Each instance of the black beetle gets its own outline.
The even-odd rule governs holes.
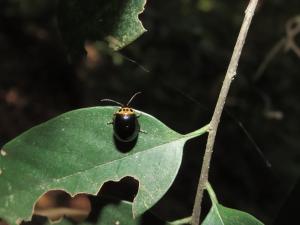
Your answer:
[[[138,135],[139,132],[141,132],[140,127],[138,120],[139,115],[136,114],[134,109],[128,106],[131,102],[137,95],[141,93],[142,92],[136,92],[130,99],[126,105],[111,99],[103,99],[100,101],[106,101],[113,102],[121,106],[121,107],[118,111],[114,113],[112,122],[109,122],[109,124],[113,124],[114,135],[117,140],[124,142],[130,142],[136,139]]]

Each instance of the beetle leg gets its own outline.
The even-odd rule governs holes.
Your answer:
[[[113,121],[109,121],[111,122],[107,122],[107,125],[112,125],[113,123]],[[112,114],[115,116],[116,114],[117,113]]]

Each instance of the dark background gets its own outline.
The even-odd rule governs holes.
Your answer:
[[[136,98],[132,106],[153,115],[178,132],[185,133],[192,131],[208,123],[211,117],[248,1],[186,0],[158,1],[148,0],[145,11],[140,18],[148,31],[137,40],[118,53],[113,53],[102,46],[102,51],[95,53],[93,47],[87,48],[90,55],[70,64],[63,42],[52,25],[53,8],[46,3],[39,11],[21,13],[16,10],[13,1],[0,1],[0,144],[3,144],[31,127],[69,110],[85,107],[100,105],[100,98],[110,98],[125,103],[137,90],[144,93]],[[266,0],[260,2],[245,44],[238,70],[238,75],[233,83],[220,126],[217,137],[210,175],[210,180],[216,192],[220,202],[226,206],[249,212],[267,224],[291,224],[299,197],[299,187],[300,149],[299,131],[300,99],[299,87],[300,81],[299,57],[292,51],[281,51],[273,57],[261,75],[256,75],[258,69],[271,49],[286,35],[286,22],[300,14],[300,0]],[[157,214],[166,220],[188,216],[192,209],[206,138],[204,136],[191,141],[186,145],[182,167],[176,180],[170,191],[154,208]],[[268,168],[265,161],[259,154],[256,146],[239,125],[240,121],[273,166]],[[299,37],[295,36],[295,40],[300,46]],[[205,200],[206,210],[209,206],[209,201]]]

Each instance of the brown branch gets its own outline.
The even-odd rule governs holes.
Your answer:
[[[203,192],[207,182],[208,182],[208,178],[210,163],[213,151],[213,148],[217,131],[221,116],[225,103],[229,90],[231,84],[236,75],[237,68],[241,53],[242,49],[244,45],[248,30],[252,20],[258,1],[259,0],[251,0],[245,12],[245,16],[240,31],[231,59],[230,63],[227,70],[223,83],[216,106],[210,123],[209,133],[205,152],[202,165],[198,186],[193,209],[191,225],[199,225],[200,220],[202,197],[203,199]]]

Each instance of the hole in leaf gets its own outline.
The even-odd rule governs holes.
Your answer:
[[[63,191],[58,190],[54,190],[48,192],[41,196],[35,205],[34,210],[34,214],[40,216],[47,217],[51,221],[57,221],[61,219],[61,218],[65,216],[76,222],[80,222],[86,219],[91,211],[91,204],[89,199],[87,195],[83,194],[78,194],[72,198],[69,194]]]
[[[45,224],[47,217],[52,222],[56,222],[65,217],[75,222],[81,222],[87,219],[95,222],[99,220],[99,216],[103,208],[108,205],[113,204],[117,205],[122,200],[133,201],[137,193],[139,184],[138,181],[131,177],[126,177],[117,182],[109,181],[104,184],[97,196],[93,196],[85,194],[79,194],[73,197],[70,196],[67,192],[60,190],[53,190],[49,191],[40,197],[36,203],[34,209],[34,216],[32,220],[33,221],[21,223],[26,225],[34,224],[36,225],[41,224]],[[7,224],[2,224],[0,219],[0,225],[5,225]]]
[[[137,193],[139,185],[138,181],[132,177],[127,176],[127,177],[122,178],[121,180],[117,182],[111,181],[106,182],[102,187],[98,195],[99,196],[110,196],[117,199],[133,202],[134,199]]]
[[[124,177],[118,182],[109,181],[104,184],[101,189],[97,196],[90,196],[92,207],[92,211],[89,216],[87,220],[91,222],[96,223],[97,221],[101,221],[101,215],[102,209],[109,205],[114,204],[112,205],[117,205],[119,204],[121,200],[130,201],[131,203],[134,199],[137,193],[139,184],[137,180],[132,177]]]

